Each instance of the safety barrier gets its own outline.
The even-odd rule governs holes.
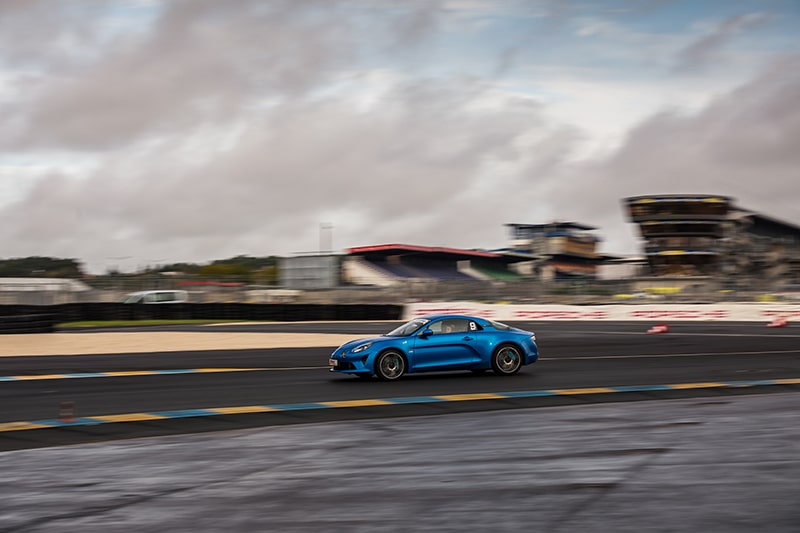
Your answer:
[[[311,304],[255,304],[229,303],[197,304],[193,303],[161,304],[81,303],[73,303],[50,306],[0,305],[0,333],[52,331],[54,324],[70,322],[123,320],[241,320],[264,321],[346,321],[369,320],[397,320],[402,317],[403,305],[339,304],[335,305]]]
[[[40,333],[46,333],[54,331],[55,317],[52,313],[40,313],[15,314],[3,317],[4,313],[0,313],[0,334]]]
[[[403,305],[366,304],[294,304],[194,303],[166,304],[76,303],[47,306],[15,305],[0,305],[0,333],[28,333],[52,331],[55,324],[69,322],[123,320],[241,320],[295,322],[306,321],[354,321],[397,320],[437,313],[454,313],[480,316],[503,321],[549,321],[553,320],[622,321],[756,321],[789,323],[800,321],[800,304],[743,303],[739,304],[674,304],[585,306],[517,304],[485,304],[474,302],[420,302]]]

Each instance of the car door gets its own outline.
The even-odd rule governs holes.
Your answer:
[[[474,323],[467,319],[443,319],[429,324],[425,329],[431,333],[427,335],[420,335],[416,337],[414,351],[414,364],[415,370],[426,370],[467,368],[480,361],[476,348],[476,339]]]

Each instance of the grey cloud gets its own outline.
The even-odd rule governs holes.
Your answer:
[[[606,160],[569,163],[569,152],[580,139],[578,132],[546,122],[541,105],[508,96],[492,109],[474,105],[487,97],[486,88],[479,82],[401,84],[387,92],[371,112],[364,112],[337,98],[300,100],[264,112],[245,129],[234,146],[193,165],[169,155],[182,152],[181,140],[171,139],[134,155],[121,150],[82,182],[53,174],[19,203],[0,212],[0,242],[14,255],[50,253],[66,257],[79,256],[99,266],[110,257],[132,255],[166,261],[202,261],[244,253],[256,255],[283,254],[317,249],[320,222],[333,223],[335,248],[389,242],[470,247],[503,245],[506,222],[538,223],[555,219],[573,220],[598,226],[607,252],[638,252],[635,230],[625,219],[620,199],[638,194],[699,193],[730,195],[744,206],[800,225],[798,172],[800,157],[794,142],[800,135],[800,56],[778,61],[752,81],[720,97],[696,113],[662,112],[639,124],[619,150]]]
[[[721,53],[727,44],[739,34],[763,25],[769,21],[770,15],[762,13],[751,13],[731,17],[721,22],[715,29],[693,41],[679,52],[676,60],[675,71],[691,71],[703,69],[712,66],[714,62],[719,60]]]
[[[435,33],[441,23],[444,14],[442,2],[438,0],[425,0],[421,1],[393,4],[394,9],[401,8],[400,15],[392,21],[392,27],[390,33],[396,37],[390,43],[395,51],[404,51],[411,44],[424,42],[429,37]]]
[[[106,13],[111,4],[98,2],[91,0],[64,2],[53,2],[46,0],[4,0],[0,5],[0,66],[9,66],[30,69],[45,69],[58,71],[75,66],[78,59],[74,56],[78,49],[85,54],[98,47],[102,39],[102,28],[86,22]]]
[[[17,243],[18,255],[49,241],[58,252],[82,250],[81,256],[98,265],[107,257],[134,255],[176,261],[202,261],[242,253],[258,255],[281,254],[317,249],[319,222],[331,222],[335,228],[335,242],[342,247],[390,241],[453,246],[501,246],[505,239],[503,223],[536,216],[536,197],[575,141],[572,131],[552,126],[541,117],[542,108],[526,99],[507,97],[491,109],[476,105],[488,98],[490,90],[479,81],[463,80],[401,84],[388,91],[370,112],[364,112],[337,98],[300,100],[262,112],[249,124],[231,149],[218,151],[204,164],[188,164],[168,155],[181,153],[181,141],[171,138],[145,151],[129,154],[120,151],[83,181],[56,175],[41,183],[24,201],[0,213],[0,241]],[[495,164],[514,166],[514,171],[499,175],[493,169]],[[525,140],[534,132],[535,141]]]
[[[277,97],[291,98],[311,91],[338,69],[349,67],[355,53],[352,23],[339,11],[337,2],[280,2],[238,1],[234,10],[229,3],[197,0],[169,2],[151,34],[119,36],[105,45],[103,56],[85,55],[77,49],[71,69],[62,68],[57,77],[31,78],[27,92],[0,110],[10,119],[0,130],[0,138],[5,146],[16,149],[68,148],[82,150],[105,149],[155,136],[170,134],[193,125],[230,120],[261,100]],[[64,51],[52,40],[50,50]],[[29,61],[39,60],[33,53]]]

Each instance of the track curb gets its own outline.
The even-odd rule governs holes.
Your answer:
[[[482,393],[474,393],[431,396],[358,399],[305,403],[241,406],[117,414],[72,418],[70,413],[63,413],[60,419],[0,422],[0,451],[80,443],[202,432],[373,418],[418,416],[453,413],[653,400],[716,397],[739,394],[755,394],[800,391],[800,378],[767,380],[685,383]]]

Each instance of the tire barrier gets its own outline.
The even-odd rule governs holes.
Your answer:
[[[51,331],[56,323],[89,321],[174,320],[229,320],[293,322],[298,321],[316,321],[401,320],[403,312],[403,305],[355,304],[264,304],[218,303],[201,304],[191,303],[161,304],[125,304],[115,303],[77,303],[46,306],[0,305],[0,333],[21,332],[29,333]],[[34,331],[16,331],[23,329],[29,330],[39,328]]]
[[[24,314],[9,316],[0,316],[0,334],[16,334],[39,333],[49,333],[54,331],[55,321],[55,315],[51,314],[40,313],[36,314]]]

